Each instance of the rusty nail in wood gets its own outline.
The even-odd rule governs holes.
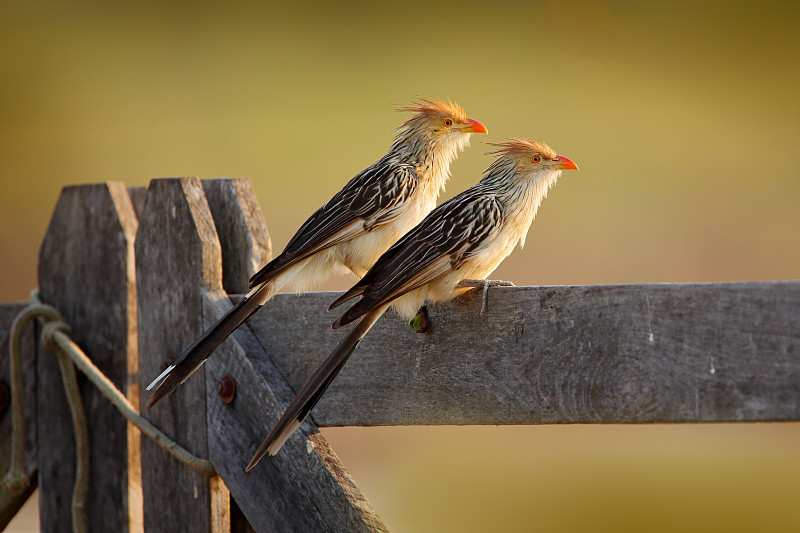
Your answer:
[[[235,381],[230,374],[225,374],[216,384],[216,391],[225,404],[231,404],[235,398],[236,388]]]
[[[10,390],[8,385],[4,382],[0,380],[0,414],[4,413],[8,409],[10,402]]]

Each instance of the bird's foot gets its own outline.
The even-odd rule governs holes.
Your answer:
[[[482,280],[474,280],[464,279],[455,286],[458,288],[468,288],[473,289],[482,288],[483,292],[482,297],[482,304],[480,314],[482,318],[488,309],[488,290],[490,287],[501,286],[514,286],[514,283],[509,281],[497,280],[490,280],[486,279]]]
[[[465,305],[473,301],[473,292],[471,291],[466,291],[456,296],[456,301],[460,304]]]
[[[424,333],[428,331],[430,324],[426,306],[422,306],[419,310],[416,316],[409,321],[409,326],[413,329],[415,329],[417,333]]]

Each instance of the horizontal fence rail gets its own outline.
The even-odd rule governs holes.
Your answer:
[[[396,316],[380,320],[365,338],[311,415],[318,426],[425,424],[504,424],[701,422],[800,420],[800,282],[764,282],[756,283],[490,288],[488,313],[481,319],[479,295],[464,304],[453,301],[428,310],[433,327],[425,334],[417,334]],[[297,391],[345,332],[329,330],[338,313],[324,311],[339,293],[314,293],[303,295],[280,295],[247,322],[293,388]]]

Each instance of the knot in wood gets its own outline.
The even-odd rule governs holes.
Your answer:
[[[235,398],[236,388],[235,381],[230,374],[226,374],[216,382],[216,392],[225,404],[231,404]]]
[[[593,411],[598,414],[601,421],[632,422],[646,418],[658,409],[658,385],[645,359],[628,354],[616,354],[605,358],[595,367],[588,396]]]

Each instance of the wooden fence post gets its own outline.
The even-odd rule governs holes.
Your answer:
[[[202,185],[196,178],[153,179],[149,186],[136,240],[136,267],[138,300],[140,367],[139,378],[142,391],[163,369],[169,354],[179,355],[203,330],[202,298],[205,290],[221,289],[221,268],[220,245]],[[228,507],[230,495],[218,476],[210,479],[192,470],[145,439],[142,443],[142,468],[145,530],[149,532],[168,531],[227,531],[229,527]],[[205,373],[202,367],[169,397],[146,414],[155,425],[196,456],[207,457]]]
[[[136,301],[133,250],[137,221],[126,187],[121,183],[108,183],[68,187],[62,191],[43,242],[39,258],[39,286],[42,300],[57,308],[71,328],[71,337],[120,390],[126,391],[129,363],[135,369],[136,347]],[[79,374],[83,400],[89,427],[91,463],[89,492],[85,506],[90,531],[126,531],[140,529],[141,511],[136,509],[138,481],[129,477],[128,435],[126,422],[108,400]],[[38,362],[37,413],[40,524],[43,532],[71,531],[70,505],[75,473],[75,446],[71,419],[56,358],[52,353],[40,348]]]
[[[249,278],[271,259],[271,240],[250,180],[243,178],[232,179],[226,178],[202,180],[203,186],[221,245],[223,286],[224,290],[229,293],[247,293]]]

